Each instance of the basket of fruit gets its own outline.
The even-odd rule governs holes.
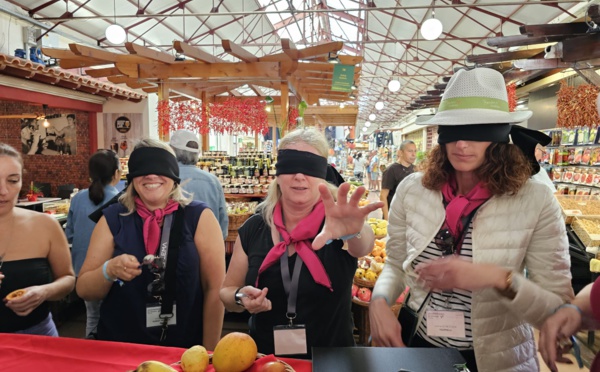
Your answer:
[[[368,218],[367,222],[371,227],[374,233],[376,239],[382,239],[386,237],[387,235],[387,231],[388,221],[382,219],[372,218]]]

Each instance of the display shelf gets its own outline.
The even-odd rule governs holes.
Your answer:
[[[255,194],[233,194],[225,193],[224,195],[226,199],[233,199],[252,198],[259,198],[261,199],[266,197],[268,195],[263,193],[259,194],[253,193]]]

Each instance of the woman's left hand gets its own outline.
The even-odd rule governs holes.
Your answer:
[[[43,286],[33,286],[31,287],[25,288],[25,294],[22,296],[15,299],[9,300],[4,300],[7,307],[14,311],[17,315],[22,316],[27,316],[35,309],[46,300],[47,295],[45,290]]]
[[[454,288],[473,291],[497,286],[495,285],[506,280],[506,276],[507,270],[499,266],[491,264],[475,264],[455,256],[450,257],[445,257],[425,263],[420,264],[416,266],[415,271],[418,275],[418,279],[426,289],[450,290]]]
[[[351,186],[347,183],[343,183],[338,189],[337,203],[325,184],[319,184],[319,190],[325,209],[325,223],[322,231],[317,235],[312,244],[313,249],[317,250],[323,247],[328,240],[339,239],[340,237],[359,233],[362,229],[365,222],[365,218],[373,211],[384,206],[382,202],[371,203],[360,208],[358,204],[365,191],[365,187],[360,185],[348,200],[348,193]]]

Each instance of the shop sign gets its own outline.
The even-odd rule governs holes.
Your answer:
[[[354,82],[354,66],[350,65],[336,64],[334,66],[332,84],[332,91],[351,92],[351,88]]]
[[[131,122],[128,117],[123,116],[119,116],[115,121],[115,129],[120,133],[128,133],[131,128]]]

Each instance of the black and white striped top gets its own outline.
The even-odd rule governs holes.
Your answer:
[[[447,347],[459,349],[473,349],[471,326],[471,306],[472,292],[458,289],[455,289],[451,292],[446,292],[436,291],[432,292],[431,297],[427,306],[424,310],[425,314],[422,321],[419,326],[417,333],[421,338],[434,345],[440,347]],[[432,337],[427,336],[427,310],[450,310],[461,311],[464,313],[465,325],[465,338]],[[442,252],[432,240],[426,248],[412,263],[413,270],[419,264],[442,257]],[[472,225],[471,221],[465,235],[465,237],[459,255],[469,261],[472,261],[472,239],[471,235]]]

